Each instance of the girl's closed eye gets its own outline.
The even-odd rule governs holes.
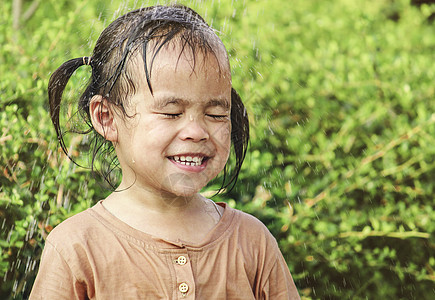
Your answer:
[[[229,121],[230,119],[230,105],[228,100],[213,99],[208,102],[204,111],[206,117],[211,119],[214,121]]]
[[[159,113],[162,115],[166,118],[171,119],[175,119],[181,116],[183,114],[181,113]]]
[[[224,121],[229,120],[229,114],[215,113],[206,113],[205,116],[212,119],[212,120],[219,121]],[[166,119],[176,119],[182,116],[184,114],[181,112],[177,113],[171,112],[160,112],[156,114],[158,114],[162,116]]]
[[[225,108],[218,106],[208,109],[205,110],[205,116],[215,121],[225,121],[229,120],[230,111]]]
[[[227,114],[206,114],[206,116],[218,121],[224,121],[229,120],[229,115]]]

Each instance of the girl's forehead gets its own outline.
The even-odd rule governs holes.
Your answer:
[[[146,83],[146,70],[148,73],[151,83],[156,80],[162,80],[164,76],[169,77],[171,72],[175,73],[180,72],[190,73],[189,77],[194,76],[201,76],[217,78],[220,77],[223,79],[231,81],[231,72],[228,57],[224,46],[218,44],[213,47],[213,50],[196,49],[194,53],[189,47],[181,45],[179,42],[171,42],[163,46],[156,54],[153,46],[149,47],[146,54],[146,63],[141,51],[137,51],[131,56],[127,65],[128,72],[132,75],[132,79],[140,84]]]
[[[226,59],[222,54],[218,53],[215,55],[211,53],[205,53],[199,52],[194,54],[184,51],[180,53],[176,49],[172,50],[168,50],[158,53],[155,60],[150,67],[152,67],[151,73],[153,73],[157,76],[164,69],[174,70],[174,72],[181,70],[189,72],[190,71],[192,75],[201,76],[216,76],[227,77],[230,73],[229,65]]]

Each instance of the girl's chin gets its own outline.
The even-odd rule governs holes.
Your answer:
[[[169,197],[191,197],[197,194],[209,181],[207,177],[189,174],[182,172],[177,173],[173,173],[166,177],[162,185],[162,196],[167,193]]]

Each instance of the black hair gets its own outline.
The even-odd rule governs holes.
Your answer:
[[[138,9],[121,16],[113,22],[103,31],[98,39],[91,57],[82,57],[69,60],[60,66],[50,77],[48,89],[51,119],[54,125],[61,148],[72,161],[77,164],[73,157],[69,155],[68,149],[64,139],[66,131],[62,131],[60,123],[60,111],[63,92],[71,76],[81,66],[89,64],[92,68],[92,75],[89,83],[78,101],[78,114],[86,128],[72,132],[83,134],[92,134],[91,144],[91,170],[99,172],[114,190],[116,187],[111,174],[113,170],[119,167],[112,144],[96,132],[91,123],[89,107],[91,98],[96,95],[100,95],[111,105],[116,105],[126,117],[125,107],[127,95],[134,93],[135,87],[134,82],[126,70],[126,66],[131,55],[136,51],[141,51],[146,79],[149,89],[153,93],[150,79],[153,61],[160,50],[166,45],[175,39],[181,46],[180,56],[186,48],[191,51],[194,59],[196,51],[201,51],[205,56],[210,55],[217,57],[217,50],[222,43],[213,30],[200,15],[193,10],[185,6],[177,4],[168,6],[155,6]],[[249,140],[249,123],[246,110],[238,93],[232,87],[231,94],[231,139],[235,155],[235,167],[231,168],[226,164],[224,169],[223,180],[220,191],[233,188],[237,180],[246,153]],[[147,60],[150,42],[152,42],[153,53],[148,67]],[[96,161],[100,163],[96,169]]]

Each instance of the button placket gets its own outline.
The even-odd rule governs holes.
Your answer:
[[[192,268],[190,259],[188,253],[178,253],[173,259],[175,273],[177,282],[177,286],[180,298],[187,299],[194,299],[195,293],[195,288]]]

